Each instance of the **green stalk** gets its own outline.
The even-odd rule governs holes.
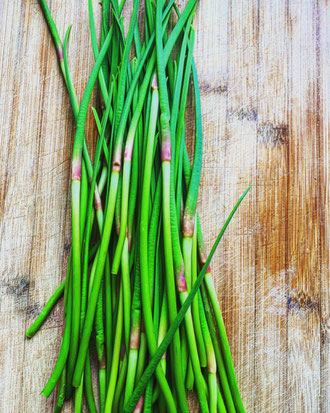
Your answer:
[[[214,349],[219,377],[221,386],[222,392],[227,409],[228,413],[235,413],[236,411],[233,400],[229,385],[227,376],[224,364],[216,329],[213,318],[212,312],[207,295],[205,285],[205,281],[201,287],[201,291],[203,302],[204,309],[206,318]]]
[[[123,359],[121,363],[120,370],[116,386],[116,388],[113,405],[113,411],[114,413],[122,411],[121,410],[121,405],[123,402],[122,397],[123,399],[123,393],[122,391],[124,387],[127,374],[128,362],[127,357],[127,353],[126,350]]]
[[[126,236],[124,246],[122,253],[122,262],[121,266],[122,270],[123,288],[124,310],[124,327],[125,347],[127,352],[129,351],[130,331],[131,324],[130,320],[131,316],[131,292],[130,281],[129,258],[128,243],[128,239]]]
[[[105,348],[104,344],[105,340],[104,332],[103,317],[103,290],[101,287],[99,294],[96,311],[95,322],[95,332],[96,348],[98,360],[99,386],[100,408],[100,412],[103,413],[104,409],[106,393],[106,369]]]
[[[70,341],[70,333],[72,314],[72,281],[70,279],[68,296],[67,313],[66,317],[65,326],[61,347],[59,353],[55,366],[51,375],[47,383],[41,393],[44,397],[49,397],[56,385],[61,376],[61,375],[66,363],[69,351]]]
[[[174,170],[175,154],[171,162],[172,155],[169,156],[170,166],[170,201],[169,205],[171,228],[171,234],[173,245],[173,257],[178,290],[181,303],[185,301],[188,295],[183,262],[176,223],[177,222],[176,215],[174,188],[174,180],[175,168]],[[192,319],[191,310],[189,309],[186,314],[185,321],[186,328],[191,361],[196,381],[196,385],[201,411],[206,413],[209,411],[203,383],[203,379],[201,371]],[[158,77],[164,79],[162,87],[160,82],[160,90],[163,90],[162,109],[162,115],[167,116],[169,122],[169,105],[167,91],[165,87],[165,72],[163,64],[162,42],[159,35],[159,30],[156,30],[157,60]],[[174,136],[169,134],[168,152],[175,149]],[[159,20],[161,6],[157,4],[156,23],[156,29],[158,24]],[[189,75],[191,63],[192,53],[188,54],[187,70]],[[186,260],[185,264],[187,265],[186,272],[189,273],[191,259],[190,262]],[[169,125],[163,122],[162,133],[164,128],[170,130]],[[183,105],[184,107],[186,97],[183,95]],[[192,29],[192,39],[189,41],[193,42],[194,34]],[[187,256],[185,248],[184,250],[184,256]],[[181,366],[181,363],[174,363]],[[165,202],[164,207],[165,210]]]
[[[200,292],[198,292],[198,297],[200,311],[202,332],[203,334],[207,356],[207,369],[208,375],[209,395],[210,413],[217,413],[217,379],[216,377],[217,367],[214,349],[211,338],[208,328],[207,324]]]
[[[134,289],[132,305],[131,314],[130,346],[128,358],[128,370],[129,374],[127,375],[124,400],[124,403],[126,403],[131,395],[133,390],[135,381],[138,358],[139,349],[140,345],[140,338],[141,330],[140,332],[141,320],[141,285],[140,272],[138,271],[135,277]]]
[[[106,379],[107,386],[109,380],[111,367],[112,353],[112,328],[113,324],[112,311],[111,283],[110,276],[111,278],[110,266],[110,262],[109,257],[106,261],[105,276],[105,293],[104,291],[105,299],[105,335],[106,355],[106,359],[107,381]]]
[[[64,292],[65,284],[66,286],[66,281],[63,281],[57,289],[50,298],[36,319],[26,332],[26,336],[31,339],[36,333],[39,329],[59,299],[60,299]]]
[[[162,138],[161,151],[163,182],[163,226],[164,236],[166,277],[168,302],[170,322],[172,323],[177,314],[177,310],[175,298],[175,293],[173,263],[171,227],[170,206],[171,159],[171,154],[172,148],[170,130],[170,118],[168,97],[167,93],[165,69],[166,63],[163,46],[161,22],[162,6],[162,2],[157,2],[156,9],[156,41],[157,63],[157,72],[159,85],[160,103],[160,107],[161,113],[160,118],[161,140]],[[183,380],[181,356],[179,332],[174,335],[173,347],[174,363],[176,367],[174,374],[177,391],[179,406],[182,412],[188,412],[188,408]],[[180,285],[179,288],[186,289],[185,285]]]
[[[58,387],[58,391],[56,401],[56,403],[54,407],[54,413],[60,413],[62,410],[64,404],[65,398],[66,375],[66,367],[64,367],[64,368],[61,375]]]
[[[226,331],[221,312],[214,285],[212,276],[210,272],[207,272],[205,279],[205,284],[209,295],[218,329],[219,334],[222,353],[225,366],[230,387],[234,402],[237,412],[245,413],[245,409],[241,399],[239,391],[233,363]]]
[[[219,385],[217,385],[217,412],[220,413],[227,413],[227,411],[223,400],[222,397],[219,387]]]
[[[111,413],[115,390],[119,364],[119,359],[121,343],[122,336],[123,318],[123,292],[122,283],[121,281],[119,296],[119,302],[117,320],[116,328],[115,333],[114,346],[113,353],[111,370],[109,384],[106,398],[105,409],[105,413]]]
[[[153,386],[153,380],[151,379],[148,384],[146,388],[146,390],[144,400],[144,404],[143,413],[151,413],[152,402]]]
[[[83,392],[83,379],[82,382],[79,387],[75,390],[74,397],[74,412],[77,413],[82,413]]]
[[[152,96],[150,118],[148,133],[144,174],[142,194],[140,231],[140,254],[141,276],[141,283],[142,305],[147,341],[150,354],[154,353],[157,347],[154,331],[150,301],[151,300],[149,286],[148,263],[148,235],[149,213],[150,186],[152,163],[157,118],[159,102],[158,87],[155,75],[152,84]],[[156,370],[157,379],[168,405],[169,411],[176,411],[174,400],[163,372],[160,366]]]
[[[87,403],[88,408],[90,413],[97,413],[97,410],[93,392],[92,379],[91,367],[90,360],[89,351],[86,358],[86,360],[84,372],[84,381],[85,395]]]

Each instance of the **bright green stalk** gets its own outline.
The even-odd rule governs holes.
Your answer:
[[[202,162],[202,153],[203,149],[202,122],[201,110],[200,95],[196,68],[193,63],[192,70],[194,87],[195,107],[195,120],[196,124],[195,129],[196,129],[195,136],[195,151],[193,165],[188,186],[188,191],[186,199],[183,222],[183,238],[190,238],[193,236],[194,228],[195,214],[201,170]]]
[[[139,269],[136,273],[135,278],[133,298],[131,312],[131,321],[130,342],[130,346],[128,358],[128,370],[129,374],[127,375],[125,391],[124,402],[125,404],[133,391],[135,381],[138,358],[138,354],[140,345],[140,341],[141,311],[141,282]]]
[[[168,135],[165,139],[167,142],[167,160],[162,155],[162,160],[170,161],[170,200],[168,208],[170,214],[171,234],[173,245],[173,256],[177,283],[177,287],[179,294],[181,303],[185,301],[188,295],[184,269],[179,240],[178,231],[176,224],[176,216],[174,194],[174,168],[175,156],[173,160],[170,152],[175,150],[174,136],[170,135],[169,115],[170,111],[165,78],[165,71],[162,46],[162,41],[158,27],[159,25],[159,18],[161,14],[161,5],[158,3],[156,15],[156,35],[157,57],[157,68],[160,85],[160,94],[162,89],[161,107],[163,119],[161,119],[162,125],[161,129],[163,136]],[[202,412],[208,412],[208,406],[203,384],[203,379],[199,362],[195,335],[192,320],[191,312],[189,308],[186,315],[185,320],[190,356],[196,381],[196,386],[200,405]],[[191,62],[192,57],[191,52],[188,56],[187,71],[190,72],[189,60]],[[190,266],[190,262],[185,259],[185,265]],[[165,221],[164,216],[164,228],[168,225]],[[193,29],[191,42],[193,42]],[[188,274],[189,267],[185,269]],[[181,392],[178,390],[179,398]],[[187,256],[185,249],[184,256]],[[166,208],[164,199],[164,209]],[[162,144],[164,146],[164,138]],[[180,365],[182,363],[174,363]],[[185,100],[182,104],[185,105]],[[163,80],[160,82],[161,77]]]
[[[116,384],[117,377],[118,373],[119,359],[121,343],[122,336],[123,318],[123,296],[122,281],[121,283],[119,295],[119,302],[117,320],[116,328],[115,333],[114,346],[113,353],[111,370],[109,383],[106,400],[105,407],[105,413],[111,413]]]
[[[245,192],[241,196],[226,220],[201,271],[186,300],[181,307],[174,321],[171,325],[164,339],[156,351],[144,372],[129,401],[124,407],[124,413],[131,413],[155,370],[159,362],[172,340],[174,335],[184,318],[186,313],[192,302],[203,280],[208,267],[216,249],[224,233],[236,211],[251,187],[250,185]]]
[[[95,60],[96,60],[99,54],[99,50],[98,48],[96,34],[94,17],[93,10],[92,0],[88,0],[89,17],[91,37],[93,51]],[[104,102],[108,102],[108,95],[107,86],[106,86],[109,82],[109,75],[107,72],[106,59],[104,59],[98,75],[99,79],[100,87],[102,95]],[[110,123],[113,119],[113,111],[111,107],[109,114]],[[107,32],[108,35],[110,31],[111,39],[112,41],[113,29],[112,26]],[[104,29],[101,32],[101,47],[103,44]],[[101,28],[103,29],[103,24]],[[101,9],[104,10],[104,7]]]
[[[217,385],[217,412],[220,413],[227,413],[227,411],[219,388],[219,385]]]
[[[51,375],[47,383],[41,393],[44,397],[49,397],[56,385],[61,376],[61,375],[66,363],[69,351],[70,341],[70,333],[72,314],[72,280],[70,280],[69,287],[68,297],[67,312],[65,324],[65,327],[60,350],[55,366]]]
[[[151,308],[153,308],[154,298],[154,283],[155,263],[155,259],[157,251],[157,245],[159,244],[160,230],[161,198],[161,175],[160,173],[157,182],[155,197],[152,207],[152,212],[149,225],[148,244],[148,263],[149,279],[149,283],[151,298]]]
[[[102,46],[104,42],[104,40],[109,31],[110,21],[110,1],[108,0],[103,0],[102,3],[102,20],[101,31],[100,42],[100,46]],[[107,84],[108,84],[110,76],[109,71],[109,61],[107,57],[103,62],[102,67],[102,71],[104,75],[106,85]]]
[[[97,143],[94,161],[94,169],[92,178],[90,195],[87,206],[87,211],[86,215],[88,224],[86,229],[84,241],[85,252],[84,257],[84,263],[82,279],[81,312],[80,334],[81,334],[86,312],[87,296],[87,285],[89,248],[90,234],[93,220],[92,215],[93,195],[94,193],[94,202],[97,209],[99,229],[100,233],[102,233],[103,225],[103,213],[100,213],[101,209],[101,199],[96,199],[94,190],[96,183],[96,178],[101,151],[104,141],[104,136],[111,103],[112,90],[112,86],[111,86],[101,126],[100,135]],[[103,410],[105,395],[106,380],[104,348],[104,333],[102,304],[102,294],[99,294],[95,321],[96,337],[96,345],[99,364],[99,376],[100,400],[101,412]],[[82,391],[83,383],[82,380],[75,398],[78,411],[82,402]],[[90,278],[90,287],[93,281],[93,275]],[[78,399],[78,395],[80,395],[80,399]]]
[[[110,262],[109,257],[106,261],[105,272],[105,278],[104,282],[105,288],[104,287],[105,293],[104,291],[105,299],[105,334],[106,356],[107,384],[109,379],[111,366],[112,350],[112,327],[113,323],[112,314],[112,308],[111,285],[111,281]]]
[[[157,70],[159,86],[161,115],[160,116],[162,145],[161,151],[163,182],[163,223],[165,254],[165,263],[166,273],[167,291],[170,321],[172,323],[177,313],[175,298],[174,276],[173,265],[170,205],[171,160],[171,153],[172,149],[170,130],[170,119],[169,104],[167,92],[165,71],[166,61],[164,54],[161,25],[161,20],[162,6],[161,2],[157,2],[156,9],[156,41],[157,63]],[[179,333],[177,332],[174,337],[173,346],[174,363],[176,367],[174,373],[179,405],[183,413],[188,411],[187,401],[185,395],[185,391],[182,372],[181,354]],[[183,276],[184,286],[181,280],[177,281],[178,289],[186,289],[185,280]]]
[[[199,354],[202,356],[201,363],[202,367],[206,365],[205,350],[203,339],[199,324],[197,327],[195,337],[191,311],[189,308],[186,315],[186,324],[188,343],[190,351],[190,359],[192,364],[199,401],[202,411],[208,412],[207,400],[204,389],[202,376],[199,359],[198,360],[197,343],[198,343]],[[186,104],[190,73],[192,58],[192,47],[194,40],[194,30],[191,28],[191,35],[189,41],[189,50],[186,64],[186,68],[182,90],[182,99],[178,127],[178,136],[182,137],[183,130],[184,114]],[[184,232],[183,245],[183,257],[188,290],[189,291],[191,283],[191,259],[192,237],[186,237]],[[177,254],[174,255],[180,265],[181,260],[180,245],[178,241],[176,243]],[[180,293],[180,301],[185,301],[187,294],[186,290]],[[185,215],[183,221],[183,228],[185,228]],[[196,319],[194,325],[195,324],[200,320]],[[196,203],[197,201],[197,191],[196,193]],[[176,267],[180,268],[177,264]]]
[[[233,400],[229,385],[221,351],[217,333],[213,318],[212,312],[207,295],[205,285],[205,281],[201,287],[201,291],[203,302],[205,314],[214,349],[216,360],[218,373],[220,380],[223,395],[224,399],[227,409],[228,413],[235,413],[236,411]]]
[[[121,256],[123,243],[125,239],[127,224],[128,195],[130,179],[131,162],[133,150],[134,140],[140,117],[141,114],[146,93],[149,87],[149,83],[153,68],[149,61],[145,78],[140,88],[137,106],[135,109],[133,117],[131,121],[126,141],[124,156],[123,179],[123,196],[121,208],[121,224],[118,242],[116,247],[112,269],[112,273],[115,274],[118,272],[118,264]]]
[[[208,272],[205,278],[205,284],[209,295],[217,325],[219,334],[222,353],[227,373],[227,375],[233,399],[237,412],[245,413],[245,409],[242,402],[240,395],[236,378],[228,340],[217,296],[214,286],[212,275]]]
[[[184,326],[182,328],[182,325],[180,329],[181,345],[181,354],[183,373],[183,379],[185,382],[186,378],[188,362],[187,340],[187,339]]]
[[[140,346],[139,351],[137,365],[136,372],[135,385],[138,383],[143,373],[146,360],[147,348],[147,343],[146,336],[144,328],[144,324],[141,324]]]
[[[63,281],[57,289],[50,298],[36,319],[26,332],[26,336],[31,339],[36,333],[47,317],[57,302],[61,297],[63,294],[66,282],[67,281]]]
[[[125,344],[127,353],[129,349],[130,333],[131,321],[130,323],[131,313],[131,292],[130,281],[129,258],[128,243],[128,239],[126,236],[122,256],[122,262],[121,266],[122,270],[123,290],[124,308],[124,330]]]
[[[85,395],[87,403],[88,408],[90,413],[97,413],[97,410],[93,392],[92,379],[91,366],[90,361],[89,350],[86,359],[84,374],[84,381]]]
[[[97,127],[99,134],[101,133],[101,123],[97,112],[95,108],[93,106],[92,109],[94,117]],[[108,165],[111,160],[109,160],[109,151],[107,145],[107,143],[104,139],[103,144],[103,149],[105,160]],[[105,167],[102,168],[101,176],[107,168]],[[101,193],[100,187],[99,189],[100,193]]]
[[[132,174],[130,186],[129,197],[128,211],[126,236],[128,237],[128,243],[129,251],[131,251],[132,247],[133,227],[136,208],[137,192],[139,180],[139,150],[138,143],[133,147],[132,164]],[[142,120],[140,119],[137,132],[138,142],[142,137]],[[138,90],[136,90],[133,102],[133,110],[135,110],[138,102]],[[132,68],[132,72],[134,76],[137,68],[137,61],[133,59]],[[124,186],[124,179],[123,184]]]
[[[194,379],[194,374],[191,361],[191,359],[189,356],[188,362],[187,373],[186,382],[186,386],[188,390],[192,391],[193,389],[195,378]]]
[[[103,316],[103,290],[101,287],[99,294],[96,311],[95,322],[95,335],[97,355],[98,359],[99,375],[99,385],[100,407],[100,412],[102,413],[104,412],[104,408],[106,393],[106,368],[105,349],[104,345],[105,339],[104,333]]]
[[[56,403],[54,407],[54,413],[60,413],[62,410],[65,399],[65,395],[66,375],[66,367],[64,367],[64,368],[61,375],[58,387],[58,391],[56,401]]]
[[[153,380],[151,379],[148,384],[146,388],[144,400],[144,406],[143,413],[151,413],[152,402],[153,386]]]
[[[165,287],[163,296],[161,312],[159,325],[158,334],[157,344],[158,348],[159,346],[165,337],[167,332],[168,326],[168,307],[167,303],[168,303],[166,291]],[[166,373],[166,353],[165,351],[159,363],[165,375]]]
[[[74,397],[74,412],[77,413],[82,413],[83,392],[83,379],[82,382],[79,387],[75,390]]]
[[[137,16],[139,5],[139,0],[133,0],[133,11],[130,23],[129,31],[128,32],[126,41],[123,55],[121,61],[121,69],[119,73],[118,86],[118,97],[116,103],[116,108],[115,123],[114,127],[116,132],[118,128],[124,104],[125,91],[127,71],[127,67],[129,60],[129,55],[133,38],[135,27],[137,23]]]
[[[70,250],[69,257],[67,265],[65,283],[64,295],[63,304],[63,317],[65,320],[67,311],[68,295],[70,283],[70,279],[72,275],[72,247],[71,245]]]
[[[163,267],[162,250],[163,246],[161,244],[161,220],[158,227],[158,232],[156,244],[156,251],[155,274],[154,302],[153,310],[154,324],[154,329],[157,336],[157,347],[165,336],[167,329],[167,318],[168,318],[166,289],[164,291],[163,278]],[[152,399],[152,403],[155,403],[160,393],[159,385],[156,383]],[[165,375],[166,373],[166,356],[164,353],[164,356],[160,362],[160,363]]]
[[[200,292],[198,292],[198,297],[201,320],[201,324],[202,330],[207,356],[208,386],[209,384],[209,395],[210,413],[217,413],[217,379],[216,377],[217,367],[214,349],[211,338],[210,333],[208,329],[207,323],[204,311],[203,303],[201,297]]]
[[[116,196],[115,215],[115,224],[116,234],[119,235],[121,220],[121,214],[120,214],[122,199],[122,181],[123,175],[121,171],[119,171],[118,190],[117,196]]]
[[[184,65],[186,68],[186,74],[185,78],[189,78],[185,81],[185,89],[189,89],[186,87],[186,83],[188,83],[190,75],[190,69],[191,63],[185,58],[190,30],[190,28],[194,15],[195,14],[191,14],[187,22],[187,28],[189,29],[185,30],[180,51],[178,63],[177,74],[175,78],[175,86],[173,96],[172,106],[171,113],[170,128],[171,136],[176,136],[177,140],[177,144],[175,150],[176,157],[175,162],[175,170],[177,170],[177,160],[179,156],[178,152],[180,152],[180,141],[181,137],[176,132],[181,97],[182,82],[184,70]],[[183,96],[184,102],[184,106],[185,108],[186,98],[187,90],[183,90],[182,93],[186,92]],[[174,79],[172,79],[172,83],[174,83]]]
[[[148,268],[148,237],[149,215],[150,185],[153,153],[159,101],[158,88],[156,76],[154,76],[152,86],[152,95],[150,119],[147,142],[145,165],[143,177],[143,183],[141,209],[140,236],[140,251],[141,281],[142,306],[147,340],[149,351],[152,355],[157,348],[153,325],[152,314],[150,304],[151,297],[150,296]],[[156,370],[157,379],[168,405],[169,411],[176,411],[174,400],[164,374],[160,366]]]
[[[128,363],[127,356],[127,352],[125,352],[124,357],[121,363],[119,375],[117,381],[114,399],[113,406],[113,411],[114,413],[118,412],[120,413],[120,406],[122,403],[123,392],[122,391],[124,387],[127,374]]]

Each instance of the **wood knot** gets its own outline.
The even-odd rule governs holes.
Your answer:
[[[315,297],[313,297],[309,294],[301,290],[301,291],[294,289],[288,295],[287,306],[288,304],[288,310],[294,312],[318,312],[319,310],[319,306],[318,302]]]
[[[206,82],[201,82],[199,86],[200,88],[200,92],[203,94],[212,94],[210,93],[219,94],[223,94],[227,92],[228,90],[228,85],[225,83],[216,84],[212,84],[208,82],[204,81]]]
[[[5,284],[7,291],[10,295],[15,297],[18,298],[27,295],[29,290],[30,282],[29,278],[26,276],[20,276],[10,280],[6,283]]]
[[[227,113],[227,118],[228,120],[237,119],[242,121],[245,120],[249,121],[256,122],[258,118],[258,114],[256,109],[252,107],[246,107],[248,108],[233,109],[229,109]]]
[[[259,125],[257,130],[258,142],[266,145],[270,145],[277,146],[285,144],[288,142],[288,125],[283,124],[275,125],[270,122],[266,122]]]

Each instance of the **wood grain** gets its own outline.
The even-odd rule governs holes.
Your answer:
[[[327,20],[329,16],[328,2],[324,0],[224,0],[220,2],[201,0],[197,8],[195,57],[200,80],[204,131],[204,155],[199,207],[206,243],[210,247],[226,215],[247,185],[252,184],[253,189],[235,217],[222,245],[217,252],[212,267],[227,329],[242,396],[248,412],[291,413],[330,412],[329,181],[329,118],[328,43]],[[74,122],[52,44],[37,0],[3,0],[0,4],[0,137],[1,146],[0,179],[0,329],[0,412],[47,412],[52,410],[54,396],[45,401],[39,394],[55,362],[61,339],[62,313],[60,304],[34,340],[24,339],[25,330],[64,276],[70,243],[70,199],[69,172]],[[89,36],[87,2],[50,0],[49,4],[62,38],[68,25],[73,24],[69,53],[73,78],[80,98],[94,61]],[[88,144],[92,149],[96,131],[91,116],[87,125]],[[100,6],[94,1],[96,21],[99,22]],[[129,3],[123,13],[128,14],[131,8]],[[198,412],[192,401],[192,412]],[[73,411],[68,404],[64,411]]]

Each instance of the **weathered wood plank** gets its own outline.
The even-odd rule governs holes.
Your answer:
[[[288,145],[289,155],[288,214],[287,220],[288,230],[288,266],[287,270],[288,298],[288,381],[287,386],[288,396],[286,412],[317,412],[320,405],[320,310],[319,306],[320,288],[320,226],[319,172],[320,168],[318,130],[319,113],[317,111],[318,91],[317,64],[317,25],[316,21],[317,5],[314,1],[291,1],[289,5],[290,36],[289,55],[290,121]]]
[[[29,289],[35,289],[30,279],[30,274],[34,270],[31,266],[31,258],[37,252],[32,249],[36,227],[35,212],[39,154],[39,145],[42,140],[40,133],[41,129],[44,90],[43,83],[45,68],[46,48],[40,48],[40,37],[33,35],[33,24],[42,28],[42,17],[34,18],[31,3],[11,2],[5,4],[1,16],[1,27],[6,27],[6,31],[1,30],[2,70],[2,94],[1,99],[2,107],[1,138],[2,142],[1,183],[2,202],[1,209],[1,244],[0,248],[1,270],[1,346],[2,350],[1,371],[1,410],[9,412],[23,411],[22,390],[24,364],[25,330],[25,321],[28,313],[33,313],[35,309],[34,303],[29,301]]]
[[[319,81],[318,85],[319,103],[318,101],[319,121],[318,128],[319,150],[320,154],[319,159],[320,164],[319,181],[320,211],[320,220],[319,224],[320,232],[320,325],[321,330],[320,379],[321,383],[320,396],[320,413],[330,412],[330,305],[330,237],[329,192],[330,173],[329,152],[330,154],[329,137],[330,91],[328,74],[329,70],[329,56],[327,46],[329,42],[329,38],[327,29],[330,15],[326,2],[320,1],[318,5],[316,20],[318,26],[317,37],[318,44],[317,51],[317,65]]]
[[[257,171],[257,205],[256,270],[256,300],[255,385],[256,396],[254,408],[254,412],[285,412],[286,394],[286,348],[287,332],[286,328],[287,306],[285,281],[287,236],[286,232],[288,167],[287,163],[288,147],[288,107],[287,103],[288,95],[287,84],[288,80],[287,59],[288,32],[286,14],[286,1],[269,2],[261,0],[259,4],[258,69],[258,120]]]
[[[240,388],[247,411],[253,411],[255,397],[254,386],[255,285],[255,259],[256,203],[255,191],[256,175],[257,109],[257,62],[258,6],[257,1],[231,0],[229,4],[228,51],[228,90],[226,132],[225,163],[224,177],[225,183],[225,215],[226,217],[237,200],[250,183],[254,185],[228,230],[224,243],[224,290],[222,306],[229,339]]]

